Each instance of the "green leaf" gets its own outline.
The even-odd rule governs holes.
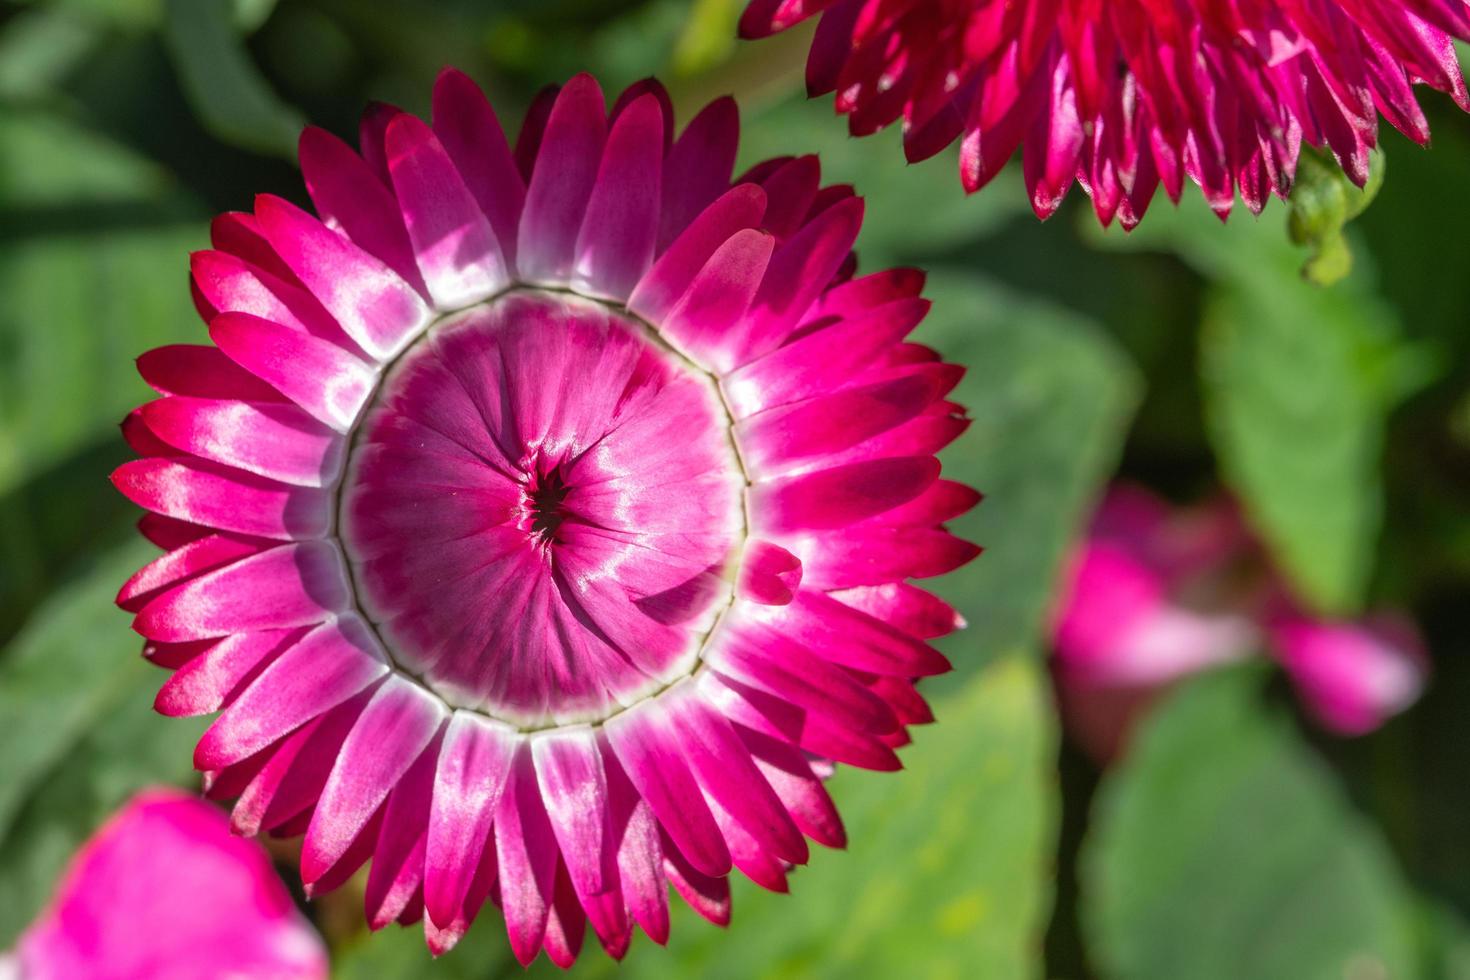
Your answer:
[[[80,64],[91,52],[99,41],[102,33],[95,24],[60,5],[53,5],[14,13],[0,32],[0,97],[15,101],[39,97]]]
[[[639,940],[620,970],[591,955],[580,965],[583,974],[636,977],[697,976],[704,978],[897,976],[914,977],[1028,977],[1036,974],[1036,955],[1050,899],[1049,865],[1054,833],[1055,788],[1050,775],[1055,747],[1054,726],[1042,668],[1027,657],[1007,657],[992,664],[962,689],[936,704],[937,726],[917,731],[914,745],[904,751],[905,771],[893,775],[841,769],[830,785],[849,831],[847,851],[814,853],[812,863],[791,875],[792,896],[770,894],[739,879],[734,890],[734,920],[728,932],[715,929],[680,906],[667,952]]]
[[[1311,286],[1297,276],[1298,253],[1286,241],[1284,209],[1274,208],[1256,222],[1234,218],[1224,227],[1191,198],[1178,211],[1157,207],[1131,237],[1093,232],[1095,241],[1122,249],[1164,249],[1177,253],[1210,280],[1200,343],[1203,398],[1210,438],[1225,479],[1301,599],[1325,612],[1352,612],[1361,604],[1382,520],[1381,455],[1386,419],[1391,407],[1433,375],[1427,349],[1403,342],[1397,320],[1359,275],[1330,288]]]
[[[944,454],[945,476],[968,483],[987,495],[978,508],[952,525],[957,533],[984,546],[986,553],[966,567],[936,582],[936,590],[956,604],[971,626],[942,645],[962,669],[975,659],[1013,650],[1039,650],[1044,646],[1042,632],[1060,562],[1085,521],[1099,487],[1114,469],[1141,386],[1137,371],[1116,344],[1086,319],[1045,302],[1024,297],[973,275],[951,269],[933,272],[926,294],[934,300],[933,310],[913,338],[937,348],[946,359],[966,366],[968,373],[953,398],[969,408],[971,429]]]
[[[738,42],[736,26],[744,4],[739,0],[696,0],[690,7],[687,21],[675,45],[671,61],[671,69],[679,75],[692,75],[718,64],[730,55]]]
[[[61,570],[85,551],[104,543],[130,510],[106,482],[106,475],[125,453],[115,427],[128,410],[149,396],[132,363],[138,354],[158,344],[204,338],[185,285],[188,250],[207,241],[195,204],[167,173],[112,142],[55,116],[0,109],[0,314],[0,554],[0,644]]]
[[[299,113],[278,98],[251,60],[234,22],[235,10],[229,0],[168,0],[165,36],[185,93],[204,126],[220,140],[248,150],[295,159],[297,140],[305,121]]]
[[[1260,671],[1248,669],[1201,677],[1164,702],[1142,730],[1125,762],[1107,777],[1095,805],[1091,834],[1084,847],[1082,917],[1102,975],[1130,980],[1236,980],[1341,980],[1345,977],[1412,977],[1406,897],[1399,877],[1377,833],[1355,813],[1326,770],[1285,720],[1264,709]]]
[[[1381,520],[1381,478],[1379,472],[1385,412],[1357,361],[1351,309],[1338,295],[1282,289],[1266,295],[1242,285],[1220,285],[1208,302],[1201,334],[1202,379],[1207,416],[1225,478],[1242,496],[1250,516],[1303,597],[1325,611],[1351,612],[1361,601]]]
[[[163,673],[139,657],[139,642],[112,603],[118,585],[152,555],[141,542],[100,558],[82,576],[52,596],[0,658],[0,771],[6,775],[0,782],[0,947],[8,946],[50,895],[57,874],[78,845],[116,807],[143,786],[187,780],[191,769],[191,744],[201,733],[202,723],[160,718],[150,707]]]
[[[1449,906],[1422,900],[1419,907],[1418,936],[1422,954],[1422,976],[1427,980],[1470,980],[1470,926]]]

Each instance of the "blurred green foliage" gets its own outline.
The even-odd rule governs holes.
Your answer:
[[[935,309],[918,336],[970,368],[959,394],[975,421],[946,464],[988,498],[958,529],[988,547],[982,559],[938,585],[972,624],[944,645],[957,671],[928,684],[940,723],[919,733],[896,777],[841,771],[833,785],[852,843],[792,875],[792,897],[737,886],[734,925],[723,932],[680,914],[667,952],[639,940],[622,972],[675,976],[770,976],[1432,978],[1470,976],[1470,773],[1470,665],[1470,423],[1470,285],[1462,237],[1470,222],[1470,122],[1428,97],[1437,143],[1429,153],[1387,136],[1392,174],[1365,212],[1330,169],[1313,170],[1295,204],[1220,224],[1193,195],[1177,211],[1160,200],[1134,235],[1099,231],[1079,194],[1047,225],[1031,217],[1012,173],[969,200],[959,190],[953,153],[907,168],[893,132],[853,141],[827,101],[800,98],[804,32],[753,45],[733,42],[736,0],[27,0],[0,0],[0,730],[0,948],[36,913],[65,857],[114,804],[147,782],[185,781],[198,724],[158,719],[147,710],[161,673],[143,663],[112,594],[148,551],[127,541],[131,514],[104,477],[126,454],[113,426],[145,395],[131,357],[155,344],[204,339],[186,289],[187,251],[207,246],[206,219],[268,190],[304,202],[292,148],[302,119],[351,137],[364,102],[380,98],[425,113],[433,74],[450,62],[481,80],[510,125],[540,86],[592,69],[610,92],[651,73],[667,81],[682,116],[725,91],[741,97],[746,164],[774,154],[821,152],[827,180],[853,183],[869,200],[861,264],[927,266]],[[1275,687],[1251,672],[1201,680],[1164,706],[1125,765],[1101,776],[1061,737],[1042,659],[1058,573],[1095,497],[1114,468],[1186,501],[1224,484],[1235,494],[1297,592],[1322,609],[1349,612],[1384,602],[1409,608],[1427,629],[1437,672],[1425,702],[1369,740],[1330,744],[1302,729]],[[331,943],[341,977],[515,977],[493,910],[455,952],[432,964],[413,929],[364,936],[350,890],[309,907]],[[579,972],[620,973],[589,949]]]
[[[1112,975],[1143,980],[1173,978],[1295,977],[1304,980],[1335,980],[1346,977],[1408,977],[1414,970],[1402,885],[1378,835],[1347,807],[1319,762],[1297,742],[1285,719],[1261,708],[1260,671],[1253,667],[1198,679],[1159,709],[1095,803],[1093,836],[1085,853],[1082,912],[1099,962]]]

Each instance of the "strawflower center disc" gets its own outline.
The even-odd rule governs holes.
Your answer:
[[[610,306],[562,293],[520,289],[438,322],[404,353],[389,371],[356,431],[341,499],[342,539],[360,605],[397,665],[449,702],[527,729],[604,719],[693,672],[705,639],[730,600],[729,569],[742,544],[744,475],[730,435],[731,422],[711,377],[663,345],[646,325]]]

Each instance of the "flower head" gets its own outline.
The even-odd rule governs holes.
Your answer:
[[[1304,610],[1272,572],[1236,509],[1223,501],[1177,511],[1147,490],[1124,484],[1110,488],[1074,558],[1054,623],[1055,671],[1059,695],[1074,736],[1097,758],[1110,759],[1123,747],[1132,725],[1157,692],[1197,672],[1265,652],[1281,664],[1293,682],[1307,711],[1327,730],[1346,736],[1366,734],[1413,703],[1424,687],[1428,664],[1414,627],[1396,615],[1380,613],[1358,620],[1323,618]]]
[[[668,933],[667,884],[713,922],[728,919],[730,868],[779,891],[811,841],[840,847],[844,831],[819,777],[828,760],[891,770],[908,725],[930,720],[912,681],[949,667],[926,641],[959,625],[953,609],[905,580],[944,573],[977,553],[941,526],[978,502],[971,489],[940,478],[935,454],[968,424],[947,396],[961,372],[905,337],[925,315],[921,275],[902,269],[851,279],[863,203],[846,187],[822,187],[816,158],[772,159],[731,184],[739,123],[731,100],[713,102],[674,139],[668,98],[654,82],[633,86],[607,111],[596,81],[581,75],[533,105],[513,151],[486,99],[464,75],[446,70],[435,87],[432,125],[387,107],[368,112],[358,153],[317,129],[302,136],[301,164],[319,219],[273,196],[215,222],[214,248],[193,257],[195,296],[217,347],[164,347],[139,361],[144,378],[162,395],[124,425],[141,456],[115,473],[118,488],[149,511],[142,529],[167,551],[121,591],[152,659],[177,670],[157,699],[165,714],[221,713],[195,752],[213,796],[234,797],[238,831],[304,832],[302,875],[313,892],[336,886],[371,858],[366,909],[372,926],[423,919],[430,947],[441,952],[458,940],[488,898],[502,907],[516,956],[574,960],[587,922],[613,956],[626,951],[634,924],[661,943]]]
[[[1302,144],[1330,149],[1358,186],[1365,184],[1380,115],[1421,144],[1429,139],[1428,125],[1411,88],[1419,82],[1450,94],[1464,110],[1470,103],[1452,40],[1470,40],[1470,9],[1460,0],[779,0],[752,0],[740,23],[745,37],[764,36],[821,13],[806,72],[811,93],[833,92],[855,135],[866,135],[901,119],[907,158],[921,161],[961,138],[961,177],[967,192],[985,186],[1020,146],[1032,205],[1042,219],[1053,214],[1075,179],[1089,193],[1100,222],[1136,226],[1160,185],[1177,203],[1186,176],[1199,185],[1217,214],[1228,215],[1237,187],[1246,205],[1258,214],[1272,192],[1284,198],[1291,186]]]
[[[324,980],[328,973],[326,952],[318,936],[300,914],[260,845],[231,835],[226,817],[211,805],[178,791],[159,789],[139,794],[118,812],[82,847],[63,876],[51,904],[21,937],[14,954],[14,966],[23,980],[71,980],[85,976],[102,980],[164,980],[203,976],[268,978],[272,980]]]

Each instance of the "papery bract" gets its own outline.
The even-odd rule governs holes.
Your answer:
[[[1380,114],[1410,138],[1426,144],[1430,130],[1411,87],[1418,82],[1450,94],[1460,107],[1470,110],[1470,100],[1452,42],[1470,40],[1470,6],[1463,0],[1326,0],[1322,2],[1243,0],[751,0],[739,24],[744,37],[763,37],[820,14],[806,73],[811,94],[832,92],[854,135],[866,135],[901,120],[908,159],[921,161],[960,139],[963,187],[972,192],[988,184],[1019,148],[1032,207],[1042,219],[1053,214],[1075,180],[1089,193],[1100,222],[1136,226],[1160,186],[1177,202],[1188,176],[1222,217],[1229,213],[1237,190],[1248,207],[1258,214],[1273,193],[1284,197],[1290,190],[1302,144],[1329,149],[1359,187],[1366,182]]]
[[[217,347],[164,347],[139,361],[144,378],[163,396],[130,416],[124,431],[141,457],[116,471],[116,486],[150,512],[142,530],[166,551],[119,594],[155,661],[175,670],[156,703],[171,716],[222,712],[195,750],[212,797],[233,798],[236,829],[304,835],[301,873],[312,894],[335,887],[370,860],[365,909],[371,926],[420,920],[436,954],[455,945],[487,900],[501,906],[516,957],[572,963],[588,922],[609,954],[623,956],[635,926],[665,942],[670,884],[706,919],[727,922],[731,868],[777,891],[814,842],[841,847],[845,832],[822,783],[832,761],[893,770],[908,725],[930,721],[913,681],[949,668],[927,641],[960,625],[954,610],[906,580],[943,574],[978,553],[943,527],[980,498],[941,476],[935,453],[966,429],[963,411],[947,398],[963,372],[906,338],[926,313],[922,274],[903,269],[852,278],[863,203],[847,186],[822,186],[815,158],[772,159],[732,182],[739,124],[732,100],[711,103],[675,138],[668,95],[654,82],[635,84],[607,110],[599,85],[585,74],[536,101],[513,149],[480,89],[452,69],[436,83],[432,124],[383,106],[365,117],[359,153],[318,129],[303,135],[300,159],[317,217],[270,195],[214,224],[214,249],[193,257],[195,297]]]

